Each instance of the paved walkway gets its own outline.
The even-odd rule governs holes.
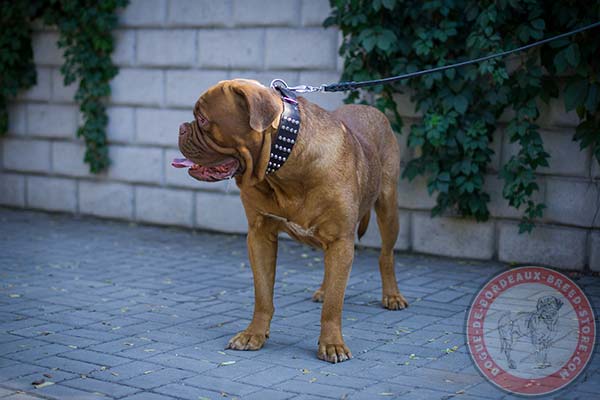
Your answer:
[[[403,254],[397,256],[397,270],[402,292],[413,305],[404,311],[387,311],[380,307],[380,281],[375,250],[358,250],[348,288],[343,319],[345,339],[356,358],[334,366],[316,359],[321,304],[310,302],[312,291],[318,287],[322,276],[322,253],[289,241],[281,241],[276,290],[276,311],[269,340],[262,350],[254,352],[223,350],[229,338],[248,324],[252,309],[253,291],[244,238],[57,215],[0,209],[0,399],[107,399],[149,400],[241,398],[246,399],[446,399],[496,399],[513,397],[493,387],[478,374],[465,351],[463,329],[466,307],[483,281],[504,267],[498,263],[470,262]],[[569,390],[553,397],[591,399],[600,394],[600,359],[597,353],[590,367]],[[577,279],[596,305],[600,304],[600,278],[584,277]]]

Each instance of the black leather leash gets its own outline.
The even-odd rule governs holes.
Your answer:
[[[538,41],[513,49],[474,59],[447,65],[409,73],[387,78],[357,82],[343,82],[328,84],[323,84],[319,86],[300,85],[293,87],[285,87],[289,90],[300,93],[313,92],[333,92],[353,90],[364,87],[373,86],[390,83],[446,70],[505,56],[535,47],[588,30],[595,28],[600,26],[600,21],[595,23],[561,34]]]

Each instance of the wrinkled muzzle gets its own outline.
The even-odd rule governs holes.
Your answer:
[[[181,124],[179,130],[179,149],[186,158],[181,159],[179,158],[173,160],[172,165],[177,168],[188,168],[189,175],[201,181],[215,182],[233,177],[238,171],[240,165],[237,159],[227,155],[222,154],[211,148],[204,135],[200,130],[195,122]]]

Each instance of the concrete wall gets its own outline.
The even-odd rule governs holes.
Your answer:
[[[174,225],[230,232],[245,232],[246,224],[235,183],[202,184],[170,166],[168,161],[177,156],[177,129],[180,122],[191,119],[191,108],[200,93],[219,80],[237,77],[253,78],[267,84],[274,78],[283,78],[291,84],[317,84],[338,81],[342,63],[337,54],[339,33],[321,28],[321,22],[328,15],[329,7],[327,0],[133,0],[121,16],[114,59],[121,72],[114,80],[108,109],[110,120],[108,132],[112,165],[104,174],[91,175],[83,161],[84,146],[74,135],[80,116],[73,100],[74,86],[64,87],[59,70],[62,61],[61,51],[56,47],[57,34],[50,30],[37,30],[34,36],[35,59],[38,67],[38,85],[20,96],[11,106],[9,135],[0,140],[0,205],[68,212],[143,222]],[[596,216],[599,205],[600,170],[588,150],[581,152],[577,143],[570,141],[578,118],[562,112],[562,105],[557,102],[546,108],[541,122],[546,149],[552,155],[551,166],[540,172],[541,199],[548,205],[544,218],[531,235],[518,235],[518,212],[508,206],[501,196],[502,183],[497,176],[499,165],[515,151],[499,126],[494,145],[496,153],[486,184],[492,197],[490,208],[494,218],[484,224],[450,216],[432,219],[428,215],[435,201],[427,195],[424,180],[399,183],[401,230],[397,248],[401,250],[477,259],[497,259],[507,262],[541,263],[563,268],[580,270],[587,266],[600,271],[600,216]],[[338,94],[321,94],[308,97],[329,109],[341,104],[343,96]],[[401,97],[401,113],[407,117],[406,125],[418,117],[406,97]],[[374,217],[363,244],[377,246],[379,241]]]

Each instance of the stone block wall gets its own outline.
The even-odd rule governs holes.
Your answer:
[[[177,156],[177,130],[181,122],[192,118],[192,105],[203,91],[220,80],[239,77],[256,79],[267,85],[273,78],[282,78],[292,85],[328,83],[338,81],[343,61],[336,55],[341,36],[335,29],[322,29],[321,24],[329,12],[328,0],[132,0],[130,6],[121,13],[113,58],[121,73],[111,82],[112,94],[108,106],[111,167],[100,175],[91,175],[83,161],[84,145],[74,134],[81,117],[73,100],[75,85],[65,87],[59,71],[63,55],[56,45],[57,33],[51,30],[37,30],[34,34],[34,50],[38,73],[38,84],[11,104],[9,134],[0,140],[0,205],[65,212],[157,224],[173,225],[227,232],[245,233],[247,225],[234,182],[202,183],[171,167],[168,161]],[[499,166],[517,150],[505,137],[501,123],[494,139],[495,155],[485,184],[493,199],[489,205],[493,218],[483,224],[452,216],[431,219],[429,213],[435,202],[427,193],[424,179],[399,184],[401,229],[396,247],[400,250],[476,259],[496,259],[506,262],[545,264],[566,269],[600,269],[600,171],[589,150],[583,151],[571,139],[578,120],[574,113],[564,113],[561,102],[555,101],[545,108],[540,122],[547,151],[551,154],[551,165],[539,173],[540,198],[548,207],[544,217],[531,235],[518,235],[519,212],[509,207],[501,196],[502,182],[498,177]],[[331,110],[343,103],[343,94],[314,94],[306,97]],[[405,126],[418,117],[406,94],[398,97],[401,114],[406,117]],[[380,240],[373,217],[362,245],[377,246]]]

